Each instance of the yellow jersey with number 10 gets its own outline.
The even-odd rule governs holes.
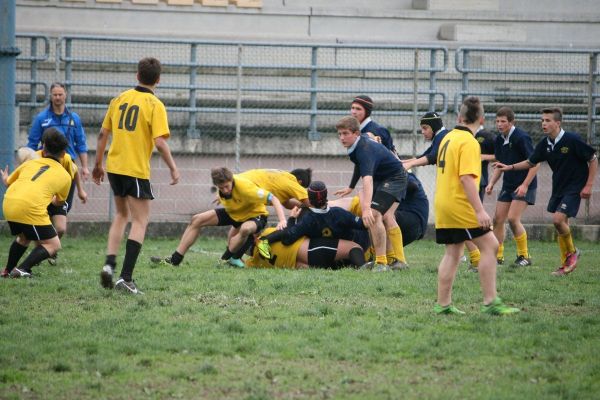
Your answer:
[[[106,164],[107,172],[144,179],[150,179],[150,160],[154,145],[154,139],[161,136],[170,137],[166,110],[163,103],[149,89],[139,86],[122,93],[111,101],[103,122],[102,127],[112,132],[112,142],[109,149]]]

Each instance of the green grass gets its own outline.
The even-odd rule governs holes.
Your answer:
[[[468,398],[505,399],[596,399],[600,390],[600,245],[578,242],[583,254],[579,267],[571,276],[558,278],[550,275],[557,265],[558,251],[555,243],[531,242],[534,267],[517,270],[499,267],[498,294],[524,311],[517,316],[493,317],[480,314],[481,296],[477,274],[467,272],[463,263],[454,286],[454,302],[467,316],[435,316],[432,311],[436,293],[436,269],[444,248],[426,240],[406,248],[410,270],[380,274],[350,270],[255,270],[215,269],[213,265],[223,247],[223,241],[203,239],[194,246],[180,268],[150,265],[149,255],[169,255],[177,243],[173,240],[147,240],[134,275],[144,296],[127,296],[100,288],[98,274],[104,259],[105,237],[79,239],[67,237],[56,268],[45,264],[35,269],[33,280],[0,280],[0,399],[174,399],[185,398],[220,399],[457,399]],[[11,239],[3,235],[0,256],[4,263]],[[506,250],[507,261],[513,259],[514,245],[509,243]]]

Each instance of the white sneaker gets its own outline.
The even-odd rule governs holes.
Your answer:
[[[100,274],[101,286],[108,289],[112,289],[114,287],[112,279],[114,271],[113,270],[112,266],[108,264],[104,265]]]
[[[10,273],[10,277],[13,278],[29,278],[31,277],[31,273],[27,272],[28,271],[21,270],[15,267]]]

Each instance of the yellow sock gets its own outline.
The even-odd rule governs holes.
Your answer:
[[[390,264],[394,262],[397,258],[394,252],[393,251],[389,251],[386,255],[387,259]]]
[[[393,251],[395,254],[395,258],[401,262],[406,263],[406,260],[404,252],[403,245],[402,233],[399,227],[395,227],[387,231],[387,235],[391,243]]]
[[[527,237],[527,233],[525,231],[523,234],[517,237],[513,237],[516,243],[517,249],[517,256],[524,256],[525,258],[529,258],[528,247]]]
[[[386,255],[382,255],[384,256],[377,256],[376,255],[375,262],[379,264],[387,265],[387,259]]]
[[[499,245],[497,253],[497,259],[503,259],[504,257],[504,246],[503,242],[501,243],[499,243]]]
[[[561,235],[559,234],[557,239],[558,239],[559,246],[561,254],[561,261],[564,263],[566,259],[566,255],[569,253],[574,253],[576,250],[572,238],[570,230],[567,234]]]
[[[479,262],[481,258],[481,254],[478,248],[476,248],[476,249],[469,252],[469,254],[470,264],[475,267],[478,267]]]

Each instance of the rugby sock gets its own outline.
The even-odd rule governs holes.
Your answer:
[[[389,250],[386,254],[387,259],[389,263],[392,263],[397,260],[395,253],[396,252],[390,251]]]
[[[479,264],[481,258],[481,254],[479,249],[477,248],[473,249],[475,250],[469,251],[469,256],[470,264],[475,267],[477,268]]]
[[[233,254],[233,258],[240,259],[252,245],[254,242],[254,236],[250,235],[246,241],[244,243],[240,249]]]
[[[31,268],[41,262],[48,258],[50,255],[46,249],[40,245],[35,247],[24,261],[19,265],[19,269],[26,272],[31,273]]]
[[[387,231],[387,234],[392,246],[393,250],[395,254],[395,258],[401,262],[406,263],[406,260],[403,247],[403,242],[402,233],[399,227],[397,226]]]
[[[355,267],[359,267],[365,264],[365,259],[363,250],[360,248],[355,247],[350,250],[348,257],[348,261],[350,265],[351,266]]]
[[[387,259],[386,255],[381,255],[383,256],[376,256],[375,259],[375,263],[386,265],[387,265]]]
[[[501,243],[499,243],[499,245],[497,253],[497,259],[504,259],[504,246],[503,242]]]
[[[226,248],[226,250],[221,257],[222,260],[226,260],[230,259],[233,255],[233,253],[228,249],[230,248]]]
[[[517,237],[513,237],[516,243],[517,249],[517,256],[522,256],[526,258],[529,258],[527,237],[527,233],[525,231],[523,234]]]
[[[114,271],[115,267],[116,269],[116,255],[107,255],[105,259],[105,265],[110,265]]]
[[[171,258],[171,264],[175,266],[179,265],[182,261],[184,257],[183,255],[176,251],[172,253]]]
[[[573,243],[571,232],[570,231],[566,234],[562,235],[558,234],[558,241],[561,254],[561,259],[562,263],[564,263],[566,259],[566,255],[569,253],[573,253],[576,251],[575,247]]]
[[[6,265],[6,269],[9,273],[12,271],[28,248],[28,246],[24,246],[20,244],[15,240],[14,240],[10,247],[9,251],[8,258]]]
[[[126,243],[126,249],[123,263],[123,267],[120,276],[123,279],[128,282],[132,280],[132,276],[135,265],[140,252],[142,247],[142,244],[134,240],[128,239]]]

